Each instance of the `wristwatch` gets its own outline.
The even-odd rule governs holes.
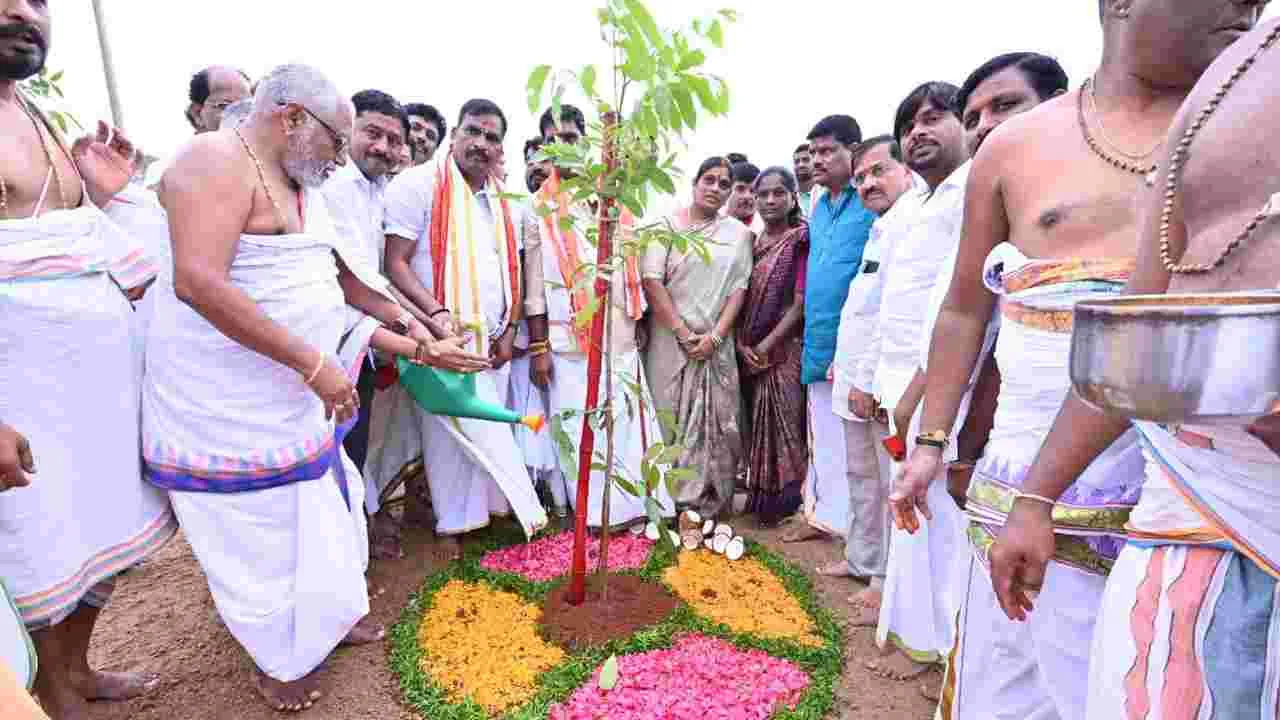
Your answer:
[[[944,450],[948,447],[950,443],[949,434],[942,430],[939,430],[928,433],[922,434],[917,437],[915,442],[917,446],[923,445],[938,448]]]
[[[413,317],[407,310],[394,320],[388,327],[392,331],[399,335],[406,336],[409,334]]]

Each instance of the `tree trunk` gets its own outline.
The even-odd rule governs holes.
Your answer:
[[[603,352],[604,357],[605,407],[606,457],[602,499],[600,548],[598,573],[600,578],[601,600],[608,601],[608,548],[611,523],[610,516],[612,473],[614,463],[615,437],[613,394],[613,371],[612,338],[613,330],[611,296],[606,298],[605,315],[605,341]]]
[[[575,523],[569,602],[579,606],[585,599],[587,520],[591,468],[594,451],[594,433],[589,420],[598,407],[605,320],[610,296],[611,279],[609,273],[597,273],[594,288],[597,303],[591,326],[591,339],[588,355],[587,395],[584,410],[584,419],[579,451],[578,485],[576,498]],[[598,210],[598,236],[597,267],[606,267],[612,258],[612,240],[614,221],[611,214],[616,202],[611,198],[602,197]],[[617,113],[609,112],[604,115],[604,136],[603,159],[609,172],[617,167],[613,133],[617,120]]]

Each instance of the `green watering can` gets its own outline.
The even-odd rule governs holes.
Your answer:
[[[412,363],[402,357],[397,359],[399,382],[420,407],[432,414],[445,416],[486,420],[511,424],[523,424],[535,433],[540,432],[545,425],[545,418],[541,415],[522,416],[502,406],[481,400],[476,394],[475,375],[456,372]]]

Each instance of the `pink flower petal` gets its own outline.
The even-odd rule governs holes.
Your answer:
[[[646,720],[657,717],[675,720],[766,720],[781,706],[793,707],[810,680],[796,664],[756,651],[743,651],[722,640],[699,635],[686,635],[677,639],[673,647],[619,658],[620,683],[610,692],[600,691],[597,681],[599,670],[566,701],[552,706],[548,717],[554,720],[590,720],[606,717],[612,720]]]
[[[528,543],[508,547],[488,553],[481,560],[481,567],[489,571],[518,574],[533,582],[543,582],[567,574],[571,568],[573,536],[569,531]],[[608,567],[610,571],[635,570],[644,566],[655,543],[642,536],[638,537],[626,533],[611,537]],[[599,538],[588,538],[588,570],[597,569],[599,564]]]

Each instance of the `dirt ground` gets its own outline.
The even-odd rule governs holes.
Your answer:
[[[113,670],[152,670],[163,674],[163,686],[150,696],[126,703],[100,703],[93,708],[93,717],[105,720],[273,720],[283,716],[267,708],[250,686],[251,662],[219,620],[202,573],[181,535],[151,559],[122,578],[93,639],[90,658],[96,667]],[[385,645],[338,649],[320,671],[325,697],[302,716],[312,720],[375,718],[382,720],[417,720],[399,701],[398,685],[387,664]],[[830,717],[834,720],[928,720],[933,707],[920,693],[920,682],[902,683],[881,680],[864,669],[864,662],[877,656],[871,629],[851,629],[847,636],[847,667]],[[443,565],[447,558],[428,532],[405,531],[405,560],[375,562],[370,577],[387,592],[372,602],[374,619],[388,625],[395,622],[409,595],[418,588],[423,578]],[[813,568],[840,555],[841,545],[823,540],[795,545],[780,544],[781,530],[755,531],[748,520],[739,519],[740,530],[811,572],[824,602],[840,616],[853,615],[847,599],[859,587],[849,580],[817,577]],[[937,676],[925,676],[936,685]]]

